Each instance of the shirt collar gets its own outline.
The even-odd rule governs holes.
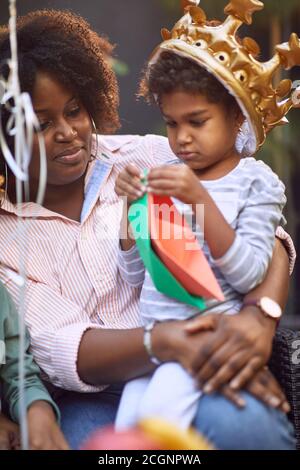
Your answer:
[[[102,161],[107,166],[112,168],[112,167],[118,156],[118,152],[121,152],[123,148],[134,140],[135,136],[129,135],[114,135],[110,136],[98,135],[99,136],[93,135],[92,148],[92,154],[96,158],[89,164],[85,179],[85,192],[88,185],[97,161]],[[36,217],[40,217],[63,218],[69,221],[69,219],[62,215],[51,211],[33,202],[18,204],[13,204],[5,194],[1,198],[1,210],[18,216],[31,218]]]

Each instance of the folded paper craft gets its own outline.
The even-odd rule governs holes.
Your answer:
[[[176,278],[167,265],[172,263],[165,264],[165,260],[160,259],[160,256],[156,253],[153,244],[152,236],[156,238],[159,233],[159,228],[154,229],[154,234],[151,233],[150,221],[152,220],[151,212],[153,212],[153,199],[151,194],[145,194],[143,197],[131,205],[128,216],[132,231],[143,262],[150,275],[157,290],[170,297],[178,300],[184,303],[197,307],[201,311],[206,309],[206,304],[204,298],[198,295],[194,295],[186,288],[182,285],[180,281]],[[168,258],[174,261],[171,255],[167,256],[168,248],[167,242],[163,250],[165,259]],[[219,289],[217,300],[224,299]],[[160,205],[166,200],[160,200]],[[158,204],[158,198],[154,203]],[[171,235],[174,236],[174,232],[171,231]],[[186,266],[182,267],[183,272]],[[180,260],[185,258],[181,256]],[[193,257],[195,252],[193,249]],[[187,241],[190,243],[191,239]],[[171,240],[164,240],[168,242]]]
[[[184,216],[178,212],[174,203],[170,197],[163,197],[150,193],[148,196],[148,209],[150,225],[150,235],[152,244],[156,253],[167,268],[180,283],[190,294],[203,297],[206,299],[215,299],[220,301],[224,301],[224,296],[197,239],[191,229]]]

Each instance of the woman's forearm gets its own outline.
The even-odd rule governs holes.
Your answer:
[[[123,330],[108,330],[90,329],[83,335],[79,349],[77,366],[79,375],[84,382],[94,385],[108,384],[132,379],[133,378],[150,372],[153,368],[143,344],[143,329]]]
[[[289,261],[287,252],[280,240],[276,239],[273,255],[268,271],[264,280],[260,285],[246,295],[245,299],[258,299],[263,296],[267,296],[271,298],[275,301],[284,309],[287,301],[288,296],[290,276],[289,275]]]
[[[144,330],[140,328],[129,330],[109,330],[91,329],[86,331],[82,338],[78,354],[77,370],[82,381],[92,385],[98,385],[115,383],[125,381],[144,375],[154,370],[155,367],[150,360],[143,343]],[[179,356],[180,344],[185,341],[186,335],[182,322],[165,322],[156,324],[152,332],[152,348],[155,355],[162,361],[177,361]]]

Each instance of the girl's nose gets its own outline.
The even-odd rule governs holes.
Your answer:
[[[179,129],[177,133],[177,143],[182,146],[191,142],[192,138],[188,130],[189,129],[181,128],[183,129]]]

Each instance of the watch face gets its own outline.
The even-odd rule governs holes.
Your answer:
[[[282,314],[282,311],[280,307],[276,302],[271,299],[267,297],[264,297],[260,299],[260,304],[263,311],[268,315],[273,318],[280,318]]]

